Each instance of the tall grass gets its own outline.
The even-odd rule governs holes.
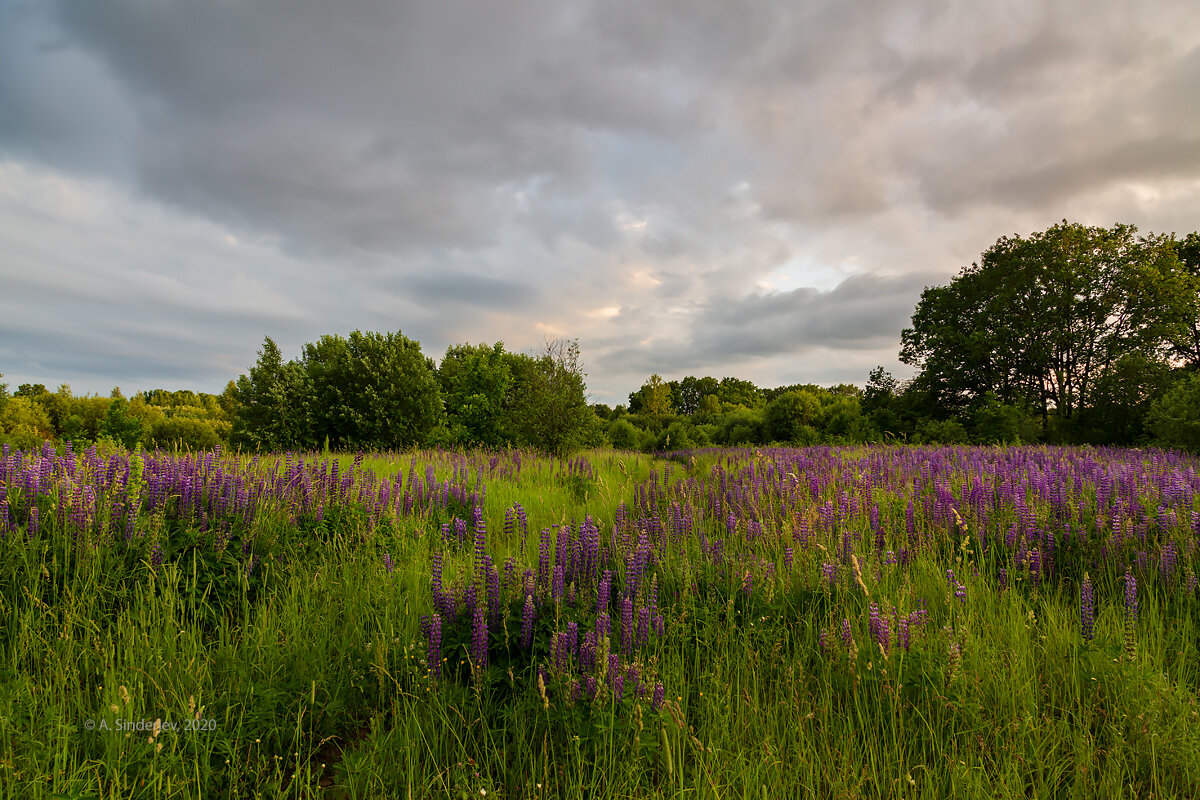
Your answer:
[[[604,450],[565,462],[526,453],[423,452],[331,457],[316,454],[240,459],[214,453],[191,455],[53,452],[5,452],[0,467],[0,798],[285,797],[738,798],[817,797],[1200,797],[1200,599],[1197,595],[1200,464],[1175,453],[1085,450],[881,448],[689,452],[662,459]],[[1085,574],[1094,591],[1094,636],[1084,636],[1080,587]]]

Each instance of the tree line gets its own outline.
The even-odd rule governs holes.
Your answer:
[[[1032,236],[1004,236],[945,286],[926,287],[901,338],[900,360],[917,370],[912,380],[900,381],[878,366],[863,386],[796,384],[764,389],[745,379],[688,376],[668,381],[655,373],[617,407],[587,403],[585,376],[578,340],[551,341],[536,355],[509,352],[502,343],[450,346],[439,363],[422,354],[420,344],[396,332],[323,336],[286,362],[273,339],[266,336],[256,364],[217,395],[159,389],[131,396],[76,397],[65,384],[53,393],[40,384],[23,384],[11,396],[0,382],[0,442],[27,448],[49,438],[84,443],[107,439],[126,446],[207,448],[224,443],[245,451],[399,449],[417,446],[528,447],[559,454],[600,445],[649,451],[716,445],[833,444],[903,441],[914,443],[1031,443],[1129,445],[1156,444],[1200,451],[1200,235],[1138,235],[1134,226],[1090,227],[1064,221]]]
[[[227,389],[234,408],[230,444],[253,450],[300,450],[327,447],[340,450],[402,449],[415,446],[528,447],[559,454],[604,443],[598,424],[586,403],[585,376],[577,340],[549,342],[538,356],[507,351],[502,343],[450,346],[439,364],[421,354],[420,344],[397,333],[380,334],[355,331],[347,337],[326,335],[304,347],[301,358],[284,363],[277,344],[267,336],[256,365]]]
[[[853,443],[900,441],[919,443],[1157,445],[1200,450],[1200,234],[1138,236],[1134,226],[1090,227],[1065,221],[1033,235],[1003,237],[945,286],[926,287],[901,340],[900,360],[918,370],[910,381],[898,381],[881,366],[872,370],[864,387],[797,385],[763,390],[742,379],[689,376],[672,382],[653,374],[623,405],[596,407],[614,444],[647,450],[698,445]]]

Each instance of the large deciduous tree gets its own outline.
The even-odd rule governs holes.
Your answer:
[[[449,347],[438,368],[438,375],[450,430],[455,441],[467,445],[502,446],[505,441],[505,415],[513,399],[511,395],[514,382],[511,355],[504,350],[503,343],[492,345],[458,345]]]
[[[261,451],[310,449],[315,445],[312,420],[312,384],[308,374],[297,361],[284,362],[278,345],[268,335],[265,339],[256,365],[226,388],[221,400],[231,416],[232,425],[229,439],[234,446]]]
[[[594,444],[602,437],[600,421],[587,405],[584,367],[578,341],[558,339],[547,342],[538,358],[522,354],[513,354],[509,357],[514,380],[513,401],[509,409],[506,428],[510,442],[563,456],[576,449]]]
[[[1185,290],[1186,300],[1183,319],[1171,341],[1171,356],[1193,370],[1200,370],[1200,233],[1193,232],[1175,244],[1176,253],[1183,269],[1187,283]]]
[[[399,334],[353,331],[347,339],[336,335],[326,335],[304,347],[302,363],[312,385],[314,431],[318,441],[327,438],[330,446],[340,449],[402,448],[424,443],[429,435],[443,420],[442,399],[433,361],[422,355],[420,343]]]
[[[912,327],[902,331],[901,360],[922,369],[921,379],[944,409],[961,413],[980,403],[989,392],[1005,403],[1030,403],[1041,409],[1044,425],[1051,408],[1066,419],[1089,402],[1097,378],[1123,355],[1134,351],[1152,357],[1164,352],[1188,317],[1191,284],[1180,263],[1174,238],[1162,236],[1137,237],[1135,227],[1119,224],[1109,229],[1064,222],[1028,237],[1001,237],[976,263],[966,268],[947,286],[926,288],[912,318]]]
[[[669,382],[672,406],[676,413],[690,416],[699,412],[701,404],[705,396],[711,394],[716,395],[719,390],[719,383],[715,378],[707,376],[700,378],[689,375],[680,380]]]

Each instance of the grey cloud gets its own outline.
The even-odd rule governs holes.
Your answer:
[[[63,328],[101,343],[90,362],[121,373],[167,369],[165,351],[200,364],[250,365],[264,332],[293,348],[324,333],[401,329],[431,353],[468,338],[532,348],[550,330],[581,336],[595,389],[621,397],[630,374],[686,368],[786,382],[789,368],[838,377],[896,348],[923,282],[941,283],[1003,233],[1039,230],[1065,216],[1098,225],[1127,220],[1145,230],[1190,229],[1199,215],[1200,131],[1200,7],[1186,0],[1132,6],[1113,0],[992,4],[840,2],[730,4],[721,0],[389,3],[274,0],[253,3],[61,2],[0,4],[0,142],[0,277],[23,314],[54,312]],[[47,326],[35,326],[8,355],[24,364],[53,352],[65,368],[71,356]],[[21,195],[33,184],[51,188],[38,204]],[[765,294],[766,285],[822,287]],[[117,325],[128,316],[145,326],[135,333]]]
[[[463,273],[453,274],[416,275],[405,280],[407,290],[422,301],[430,303],[454,305],[469,305],[489,307],[501,306],[513,310],[531,306],[537,299],[536,290],[520,282],[494,278],[484,275]]]
[[[766,355],[801,351],[816,347],[835,347],[853,349],[877,347],[882,340],[895,340],[911,315],[912,305],[898,303],[897,299],[917,296],[930,275],[909,275],[899,276],[858,275],[848,278],[831,291],[823,292],[807,288],[751,296],[712,306],[692,326],[693,335],[688,350],[719,356]]]

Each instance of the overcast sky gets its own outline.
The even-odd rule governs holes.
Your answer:
[[[70,384],[76,393],[188,388],[214,392],[253,364],[266,334],[291,358],[324,333],[400,330],[438,360],[449,344],[503,341],[510,350],[531,352],[549,337],[579,337],[594,402],[621,403],[649,374],[738,376],[760,384],[863,382],[876,363],[908,376],[895,356],[922,287],[944,283],[1003,235],[1038,232],[1063,219],[1091,224],[1134,223],[1144,233],[1200,229],[1200,3],[1092,0],[987,2],[628,0],[322,1],[0,0],[0,369],[8,383]]]

